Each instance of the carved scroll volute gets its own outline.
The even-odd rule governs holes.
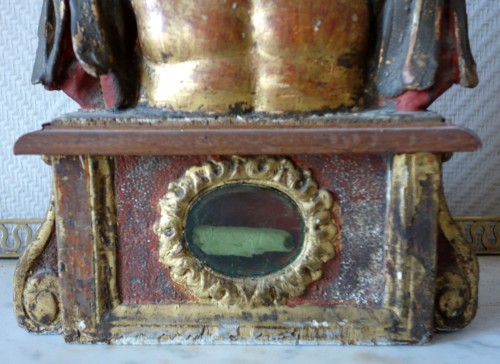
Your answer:
[[[40,228],[35,239],[31,242],[22,256],[17,266],[14,278],[14,282],[15,288],[14,293],[15,313],[19,325],[32,332],[41,333],[57,333],[61,331],[61,323],[60,294],[57,267],[37,267],[37,262],[49,245],[55,243],[55,215],[54,198],[52,196],[49,208],[44,222]]]
[[[445,199],[444,192],[441,185],[440,196],[439,225],[438,252],[438,269],[436,281],[435,318],[436,329],[446,331],[459,329],[468,325],[475,316],[478,304],[478,292],[479,270],[477,259],[473,251],[473,247],[465,238],[460,228],[451,216]]]

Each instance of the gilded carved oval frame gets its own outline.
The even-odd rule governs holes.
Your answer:
[[[161,216],[154,228],[160,240],[160,262],[169,268],[170,277],[177,283],[187,288],[200,301],[242,306],[249,305],[253,306],[266,305],[283,302],[287,297],[297,297],[303,294],[308,284],[319,279],[322,275],[323,264],[334,257],[340,240],[339,228],[336,223],[338,207],[330,192],[318,188],[318,184],[313,180],[309,171],[299,169],[289,159],[277,159],[268,157],[244,158],[233,156],[230,160],[212,161],[190,168],[176,181],[170,183],[166,195],[159,200]],[[230,277],[213,271],[196,259],[185,242],[184,228],[188,212],[195,201],[201,196],[212,189],[234,183],[243,183],[276,189],[291,198],[296,204],[304,220],[305,234],[301,252],[291,263],[281,270],[264,276],[241,278]]]

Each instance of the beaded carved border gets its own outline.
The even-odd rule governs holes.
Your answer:
[[[288,297],[296,297],[302,294],[308,284],[321,278],[323,264],[334,257],[340,238],[339,230],[335,222],[338,206],[329,192],[318,188],[309,171],[298,169],[289,159],[276,159],[267,157],[245,158],[234,156],[230,159],[217,162],[213,161],[189,168],[178,180],[169,184],[167,194],[159,201],[161,216],[154,229],[160,240],[160,261],[169,268],[170,275],[173,280],[189,289],[196,297],[202,301],[241,306],[259,306],[282,302]],[[260,277],[242,278],[234,278],[217,273],[206,267],[200,268],[200,264],[185,244],[184,229],[187,213],[195,201],[206,192],[217,187],[235,183],[242,183],[273,188],[285,194],[295,202],[303,218],[306,229],[302,250],[297,258],[286,267],[275,273]]]

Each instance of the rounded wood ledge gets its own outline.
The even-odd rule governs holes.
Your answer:
[[[42,130],[23,135],[14,146],[14,154],[69,155],[200,155],[209,154],[213,155],[310,154],[360,154],[433,152],[438,153],[476,150],[481,145],[478,137],[470,130],[445,123],[438,115],[431,113],[387,114],[374,112],[342,114],[287,116],[264,115],[236,116],[193,115],[160,113],[143,113],[136,111],[124,113],[92,112],[70,114],[45,125]]]

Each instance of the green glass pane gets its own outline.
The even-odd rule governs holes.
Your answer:
[[[198,199],[189,210],[186,222],[185,233],[186,242],[193,254],[200,262],[214,271],[232,277],[239,278],[261,276],[279,271],[291,263],[301,251],[304,235],[304,222],[297,206],[288,196],[273,188],[249,184],[230,184],[209,191]]]

